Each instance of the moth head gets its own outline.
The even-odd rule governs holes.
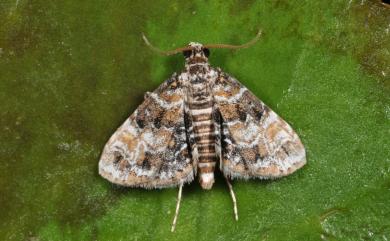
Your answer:
[[[183,50],[183,54],[186,60],[189,61],[203,62],[207,62],[210,52],[208,48],[205,48],[202,44],[194,42],[190,42],[192,43],[189,43],[188,48],[187,48]]]

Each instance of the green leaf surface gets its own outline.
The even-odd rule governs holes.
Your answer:
[[[1,0],[0,6],[0,240],[390,240],[390,8],[377,1],[286,1],[231,1],[116,1],[53,1]],[[260,41],[250,48],[234,51],[220,49],[212,50],[210,62],[238,79],[293,126],[300,136],[307,150],[308,164],[292,176],[273,181],[250,180],[233,182],[238,201],[239,221],[234,221],[229,193],[220,172],[212,191],[202,190],[196,181],[184,187],[182,204],[176,232],[171,234],[170,229],[176,203],[177,189],[148,190],[117,187],[98,176],[97,165],[100,153],[107,139],[141,102],[146,91],[152,91],[173,73],[182,70],[184,61],[181,55],[167,57],[158,55],[145,46],[140,36],[143,31],[152,43],[165,50],[183,46],[189,42],[241,44],[251,39],[260,27],[264,33]]]

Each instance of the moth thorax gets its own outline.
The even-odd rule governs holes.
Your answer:
[[[214,183],[214,173],[212,172],[208,172],[210,173],[201,173],[199,177],[200,184],[203,189],[211,189]]]

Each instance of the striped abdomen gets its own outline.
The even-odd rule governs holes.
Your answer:
[[[212,116],[213,106],[213,102],[211,96],[206,93],[199,95],[199,92],[198,95],[191,98],[190,99],[189,107],[192,118],[192,129],[195,140],[195,149],[197,149],[198,155],[198,162],[199,180],[202,188],[206,189],[210,189],[214,182],[214,170],[216,163],[215,140],[215,133],[214,124]]]

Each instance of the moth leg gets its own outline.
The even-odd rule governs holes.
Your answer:
[[[225,175],[225,179],[229,188],[231,197],[233,202],[233,208],[236,222],[237,220],[238,222],[238,216],[237,203],[234,191],[233,190],[232,184],[231,184],[229,180]]]
[[[179,187],[179,191],[178,193],[176,209],[175,214],[172,225],[171,230],[171,232],[174,232],[175,231],[175,227],[176,225],[177,219],[179,212],[181,200],[182,195],[182,191],[183,183],[181,183]]]

